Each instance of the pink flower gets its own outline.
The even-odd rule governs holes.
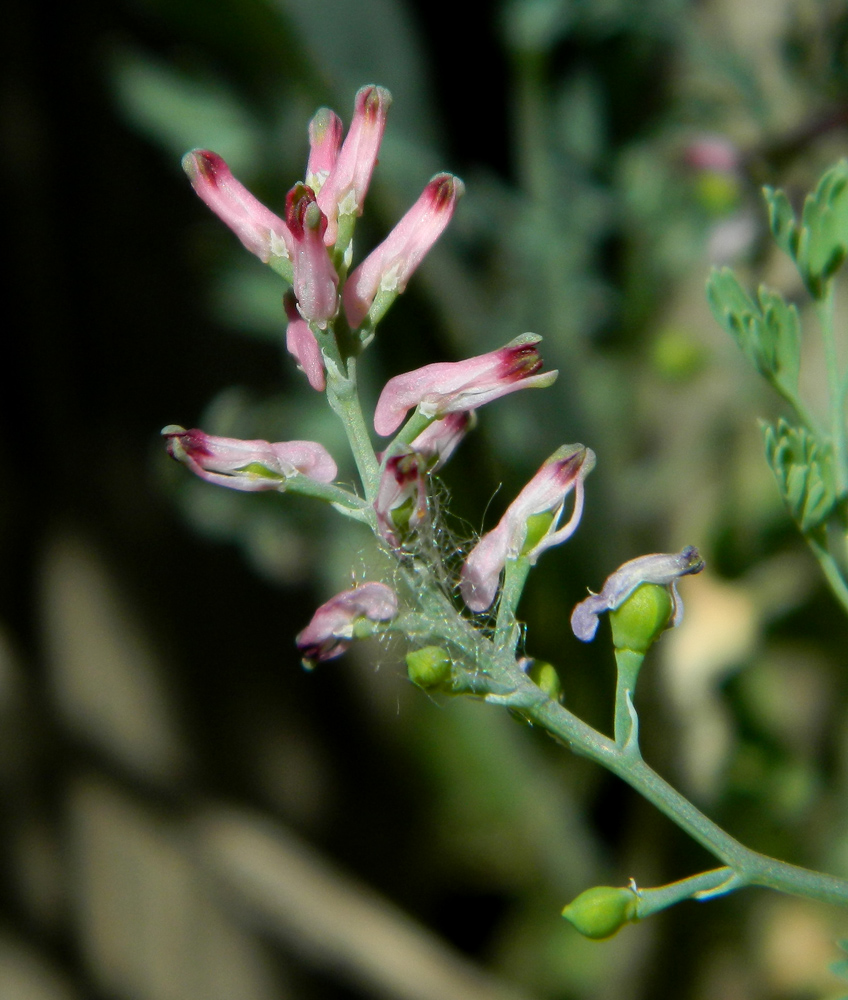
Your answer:
[[[391,94],[383,87],[367,86],[360,89],[356,96],[354,114],[350,128],[332,168],[318,193],[318,203],[329,222],[323,239],[327,246],[333,246],[337,240],[339,215],[361,215],[362,207],[376,162],[385,127],[387,113],[391,103]]]
[[[388,621],[396,616],[398,608],[397,596],[391,588],[379,582],[365,582],[337,595],[318,608],[306,628],[296,636],[296,643],[305,665],[310,668],[316,664],[339,656],[346,650],[353,638],[356,623],[364,619],[374,622]]]
[[[172,457],[185,464],[203,480],[242,491],[284,490],[288,479],[301,475],[322,483],[331,483],[337,475],[337,466],[324,447],[316,442],[298,441],[271,443],[261,440],[250,441],[209,435],[198,429],[187,430],[174,424],[163,429],[162,434],[168,439],[167,450]]]
[[[318,194],[336,162],[343,131],[342,122],[334,112],[327,108],[320,108],[309,124],[310,155],[308,160],[305,183]]]
[[[427,473],[434,473],[446,463],[469,430],[475,425],[476,417],[473,411],[448,413],[444,418],[434,421],[412,441],[411,448],[425,460]]]
[[[550,386],[559,372],[536,373],[543,364],[536,346],[542,337],[528,333],[516,338],[501,349],[460,362],[435,363],[390,379],[382,391],[375,410],[374,425],[378,434],[385,436],[393,433],[400,425],[409,409],[416,406],[424,416],[439,418],[451,413],[476,409],[485,403],[522,388]]]
[[[239,182],[235,179],[223,159],[215,153],[197,149],[183,156],[182,165],[196,192],[212,211],[220,217],[224,223],[232,229],[246,247],[266,264],[273,258],[290,259],[292,251],[291,234],[285,222],[264,206]]]
[[[424,522],[428,515],[427,497],[424,476],[427,461],[410,448],[405,448],[387,459],[374,502],[379,534],[394,548],[399,548],[405,539]]]
[[[585,642],[593,640],[598,626],[598,615],[604,612],[617,609],[643,582],[670,586],[673,606],[672,626],[677,626],[682,619],[683,605],[677,590],[676,582],[681,576],[699,573],[705,566],[697,549],[692,545],[675,554],[652,554],[636,558],[624,564],[607,578],[600,594],[592,594],[575,607],[571,619],[572,630],[577,638]]]
[[[565,445],[552,455],[519,494],[507,510],[496,528],[484,535],[468,555],[460,575],[460,589],[466,605],[475,612],[483,612],[491,606],[497,591],[501,572],[509,559],[516,559],[523,554],[532,565],[543,551],[566,540],[577,529],[583,508],[583,481],[595,464],[594,452],[580,445]],[[527,553],[523,552],[527,538],[529,518],[549,512],[554,516],[544,536]],[[573,489],[575,493],[573,513],[566,525],[557,529],[567,496]]]
[[[284,305],[288,320],[286,335],[286,347],[289,353],[295,357],[299,367],[306,375],[310,386],[317,391],[324,391],[326,383],[323,356],[315,335],[298,311],[294,298],[291,293],[287,293],[284,299]]]
[[[397,294],[404,291],[411,275],[446,227],[452,216],[458,199],[464,191],[464,185],[459,179],[449,174],[444,173],[435,176],[428,184],[418,200],[394,228],[389,235],[351,274],[344,288],[344,305],[350,327],[356,329],[371,310],[370,322],[373,326],[383,315]]]
[[[293,286],[300,313],[307,321],[323,328],[338,312],[338,277],[323,239],[327,226],[327,219],[319,207],[313,189],[297,183],[288,193],[286,204],[286,223],[291,234],[292,248]]]

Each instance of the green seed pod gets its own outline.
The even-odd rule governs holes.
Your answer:
[[[450,685],[452,674],[452,660],[448,653],[440,647],[434,646],[429,646],[406,653],[406,660],[409,679],[419,687],[429,690],[450,690]]]
[[[520,554],[525,555],[537,546],[550,530],[553,520],[553,515],[547,511],[529,516],[526,523],[526,531],[525,540]]]
[[[613,642],[616,649],[629,649],[642,653],[646,652],[669,625],[674,609],[674,602],[668,586],[650,583],[643,583],[615,610],[610,611]]]
[[[552,701],[560,701],[562,694],[562,687],[560,679],[554,667],[549,663],[543,661],[533,660],[526,671],[528,677],[547,694]]]
[[[584,936],[594,940],[601,940],[612,936],[626,924],[637,920],[636,910],[639,898],[631,888],[597,886],[584,891],[562,910],[562,915]]]

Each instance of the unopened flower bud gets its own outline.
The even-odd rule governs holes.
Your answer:
[[[459,179],[449,174],[439,174],[431,180],[418,200],[397,224],[388,236],[351,274],[344,288],[344,307],[351,328],[359,327],[367,316],[371,325],[375,325],[385,313],[398,294],[404,291],[412,274],[443,231],[452,217],[457,201],[464,191],[464,185]]]
[[[224,160],[212,151],[196,149],[183,156],[182,165],[196,192],[207,205],[239,238],[245,246],[265,263],[275,263],[287,276],[289,269],[288,261],[292,253],[292,238],[286,223],[255,198],[232,174]]]
[[[562,688],[561,681],[557,672],[553,665],[547,662],[538,660],[532,660],[524,666],[525,673],[552,701],[560,701],[562,694]]]
[[[336,162],[343,131],[342,122],[332,110],[322,107],[315,113],[308,127],[310,151],[305,181],[308,186],[318,194]]]
[[[297,476],[304,476],[317,482],[330,483],[335,479],[337,472],[336,464],[323,446],[316,442],[296,441],[270,443],[263,440],[243,440],[210,435],[198,429],[187,430],[179,425],[169,425],[160,432],[167,440],[167,450],[172,457],[186,465],[199,477],[211,483],[242,491],[285,490],[288,481]]]
[[[391,588],[381,582],[365,582],[335,596],[318,608],[309,624],[296,636],[296,643],[306,667],[310,669],[318,663],[339,657],[345,651],[356,636],[357,626],[364,622],[379,623],[387,622],[396,616],[398,609],[397,596]]]
[[[409,679],[418,686],[427,690],[443,690],[449,687],[452,674],[452,660],[447,651],[437,646],[429,646],[406,653],[406,661]]]
[[[562,910],[562,915],[583,935],[591,939],[600,940],[610,937],[626,924],[638,920],[637,913],[638,898],[633,889],[616,887],[598,886],[584,891]]]
[[[323,239],[328,221],[316,201],[316,197],[311,188],[298,183],[288,192],[286,204],[286,220],[292,239],[293,288],[300,313],[306,321],[322,328],[335,316],[338,309],[338,275],[333,265]]]
[[[361,88],[356,95],[353,119],[334,164],[318,193],[318,202],[329,223],[323,235],[325,244],[329,247],[336,243],[340,216],[356,216],[361,214],[363,202],[371,179],[385,128],[387,114],[391,103],[391,95],[387,89],[371,85]]]

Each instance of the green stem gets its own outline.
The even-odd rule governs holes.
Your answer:
[[[496,650],[500,653],[507,651],[512,658],[518,637],[515,633],[516,625],[516,610],[522,594],[531,565],[525,557],[506,560],[505,573],[498,606],[494,642]]]
[[[840,377],[834,330],[834,293],[833,282],[829,282],[826,294],[815,303],[821,331],[824,349],[829,393],[830,421],[836,471],[836,485],[837,495],[841,498],[848,495],[848,442],[843,401],[843,390],[842,381]]]
[[[731,867],[721,867],[657,888],[634,888],[638,901],[636,911],[637,918],[642,919],[684,900],[693,898],[706,899],[731,891],[742,886]]]
[[[848,613],[848,586],[834,558],[828,549],[817,540],[813,534],[808,534],[804,536],[817,559],[830,586],[832,591],[843,607]]]
[[[343,360],[333,336],[323,340],[327,357],[327,397],[331,407],[343,424],[368,502],[372,502],[379,486],[379,467],[359,399],[356,380],[356,359],[351,356]]]

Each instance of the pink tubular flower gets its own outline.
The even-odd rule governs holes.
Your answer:
[[[428,513],[427,498],[424,476],[427,461],[410,448],[405,448],[387,460],[374,502],[379,533],[390,546],[399,549],[404,539],[426,520]]]
[[[311,387],[318,391],[324,391],[326,384],[324,364],[322,353],[315,336],[308,324],[299,313],[293,296],[288,292],[284,299],[284,305],[288,320],[286,335],[286,347],[289,353],[294,356],[300,369],[305,373]]]
[[[318,194],[336,162],[342,135],[342,122],[332,110],[321,107],[309,123],[310,156],[308,160],[305,183]]]
[[[432,423],[412,441],[411,447],[413,451],[425,460],[427,472],[434,473],[446,463],[467,433],[476,424],[476,416],[473,411],[451,412],[443,418]]]
[[[291,234],[285,222],[258,201],[232,174],[224,160],[214,152],[196,149],[183,156],[182,165],[196,192],[207,205],[239,238],[245,246],[265,263],[274,258],[290,259],[292,251]]]
[[[360,214],[376,161],[385,128],[387,113],[391,103],[391,94],[384,88],[371,85],[362,88],[357,92],[353,120],[335,162],[318,195],[318,203],[329,222],[323,239],[327,246],[335,245],[338,233],[338,220],[340,215]]]
[[[705,566],[697,549],[692,545],[675,554],[652,554],[636,558],[624,564],[607,578],[600,594],[592,594],[575,607],[571,619],[572,630],[577,638],[586,643],[594,638],[598,625],[598,616],[603,612],[617,609],[642,583],[651,583],[670,587],[673,604],[672,626],[677,626],[682,619],[683,605],[677,590],[676,582],[681,576],[699,573]]]
[[[449,174],[444,173],[435,176],[428,184],[418,200],[394,228],[389,235],[351,274],[344,288],[344,305],[350,327],[355,329],[362,323],[377,298],[376,315],[371,317],[372,324],[377,322],[397,294],[403,292],[413,272],[444,230],[453,215],[457,201],[464,191],[464,185],[459,179]]]
[[[331,483],[337,475],[336,464],[323,446],[315,442],[299,441],[272,443],[261,440],[243,440],[209,435],[198,429],[187,430],[177,425],[170,425],[161,432],[168,439],[167,450],[172,457],[188,466],[199,477],[209,482],[243,491],[284,490],[288,479],[301,475],[322,483]]]
[[[286,221],[292,240],[293,287],[301,315],[309,322],[323,328],[338,312],[338,276],[322,239],[327,226],[327,219],[319,207],[313,189],[297,183],[288,193],[286,204]]]
[[[577,529],[583,508],[583,481],[595,464],[595,453],[581,445],[565,445],[549,458],[511,504],[496,528],[484,535],[468,555],[460,575],[460,589],[466,605],[475,612],[485,611],[491,606],[497,592],[501,572],[509,559],[515,559],[522,554],[527,538],[529,518],[551,512],[553,518],[544,536],[524,555],[532,565],[543,551],[566,540]],[[557,529],[567,496],[573,489],[575,493],[573,513],[567,524]]]
[[[557,377],[558,371],[537,373],[543,362],[536,347],[542,337],[527,332],[498,350],[460,362],[435,363],[390,379],[382,390],[375,410],[374,425],[378,434],[385,436],[393,433],[400,425],[409,409],[416,406],[424,416],[440,418],[450,413],[473,410],[485,403],[522,388],[550,386]]]
[[[354,628],[357,622],[364,619],[374,622],[388,621],[396,616],[398,608],[397,596],[391,588],[379,582],[365,582],[337,595],[318,608],[310,622],[296,637],[296,643],[305,664],[309,669],[316,664],[340,656],[347,648],[354,637]]]

